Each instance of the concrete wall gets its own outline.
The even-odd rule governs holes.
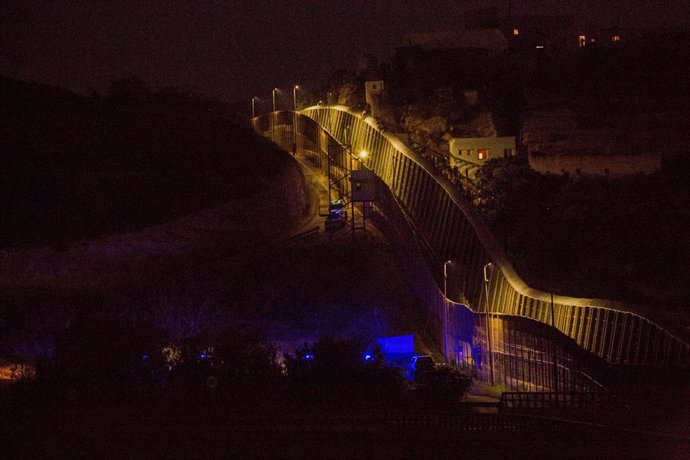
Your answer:
[[[652,153],[633,155],[549,155],[536,152],[529,152],[529,163],[531,168],[542,173],[562,174],[567,173],[571,175],[585,174],[590,175],[621,176],[639,174],[649,174],[661,170],[661,155],[657,153]]]

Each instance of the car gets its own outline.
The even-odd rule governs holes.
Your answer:
[[[437,364],[431,356],[423,354],[424,355],[414,355],[410,360],[407,371],[407,376],[409,380],[416,381],[422,379],[437,368]]]
[[[345,205],[342,199],[336,199],[338,200],[333,200],[329,202],[329,212],[335,210],[339,210],[344,209]]]
[[[330,209],[325,221],[325,229],[328,231],[335,231],[341,229],[345,226],[347,219],[347,214],[345,210],[338,208],[340,209]]]

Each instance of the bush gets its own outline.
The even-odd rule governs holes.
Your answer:
[[[466,396],[470,389],[472,384],[472,378],[466,375],[457,369],[446,366],[440,366],[425,374],[417,381],[413,396],[418,401],[445,406],[457,404],[461,402]]]
[[[306,344],[295,352],[294,356],[286,356],[286,364],[290,388],[297,397],[314,398],[321,401],[339,402],[352,402],[356,401],[373,403],[389,401],[403,395],[405,383],[399,370],[384,366],[380,350],[369,347],[364,340],[336,340],[325,337],[312,346]]]

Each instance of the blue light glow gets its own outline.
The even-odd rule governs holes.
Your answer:
[[[373,355],[369,353],[365,353],[364,356],[364,361],[367,362],[372,362],[374,361],[374,357]]]
[[[304,355],[304,360],[309,361],[310,361],[314,360],[315,356],[313,354],[309,353],[308,353]]]
[[[200,353],[198,356],[198,357],[200,360],[204,360],[209,359],[210,356],[208,354],[204,353]]]
[[[141,360],[143,361],[147,361],[149,359],[149,355],[147,354],[142,354],[141,356]]]

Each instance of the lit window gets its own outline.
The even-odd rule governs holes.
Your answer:
[[[611,41],[614,42],[619,42],[620,40],[620,36],[618,35],[615,35],[611,36]]]
[[[519,29],[515,28],[513,30],[513,34],[514,36],[518,36],[519,34]]]
[[[591,38],[590,41],[591,43],[595,43],[596,41],[596,39],[595,38]]]
[[[537,44],[536,49],[544,49],[544,45],[538,45]]]
[[[584,35],[579,35],[578,39],[579,47],[584,47],[586,44],[586,36]]]
[[[480,160],[484,160],[488,159],[489,154],[489,150],[487,149],[479,149],[477,150],[478,154],[478,159]]]

